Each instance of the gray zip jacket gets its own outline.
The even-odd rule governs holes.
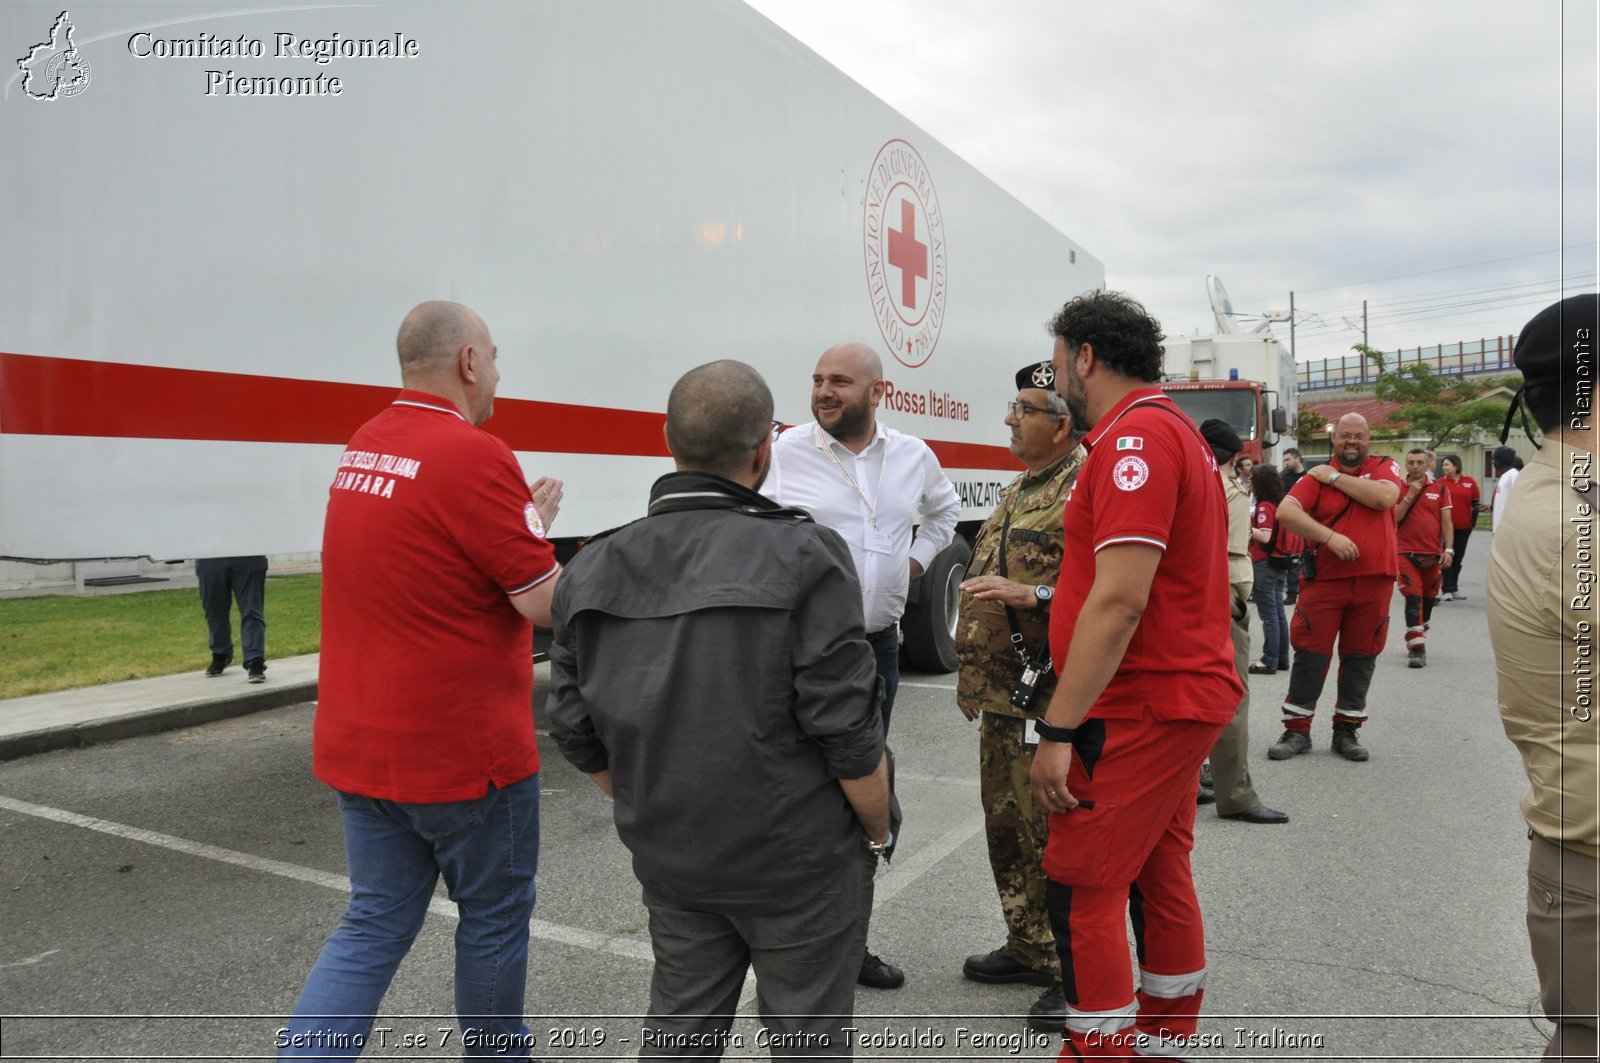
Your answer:
[[[564,570],[553,599],[552,689],[546,706],[550,730],[563,756],[583,773],[611,772],[616,826],[645,891],[671,904],[733,914],[771,910],[776,902],[825,887],[853,860],[867,859],[862,830],[837,780],[871,775],[884,751],[873,654],[864,637],[860,591],[847,547],[836,533],[731,481],[707,474],[673,473],[653,485],[648,517],[591,540]]]

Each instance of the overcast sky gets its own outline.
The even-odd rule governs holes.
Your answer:
[[[751,0],[752,5],[966,159],[1104,262],[1109,285],[1141,298],[1171,333],[1214,331],[1204,278],[1219,275],[1239,315],[1287,309],[1294,289],[1300,359],[1342,356],[1361,338],[1361,300],[1368,300],[1370,343],[1384,350],[1512,333],[1544,305],[1596,286],[1596,17],[1594,0],[1401,0],[1325,3],[1254,0],[995,0]]]

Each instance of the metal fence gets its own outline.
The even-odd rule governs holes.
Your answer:
[[[1512,358],[1515,336],[1504,336],[1468,342],[1385,352],[1385,363],[1390,372],[1410,366],[1423,365],[1436,375],[1480,375],[1515,372]],[[1298,366],[1298,387],[1301,392],[1371,386],[1377,382],[1378,366],[1357,354],[1339,358],[1304,362]]]

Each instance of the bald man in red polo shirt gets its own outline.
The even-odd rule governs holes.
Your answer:
[[[1190,865],[1200,765],[1244,694],[1233,656],[1226,540],[1227,515],[1216,462],[1195,425],[1154,386],[1162,371],[1161,331],[1140,304],[1119,293],[1093,291],[1068,303],[1053,321],[1055,380],[1090,453],[1064,509],[1065,551],[1049,632],[1059,685],[1037,729],[1041,739],[1030,772],[1036,802],[1051,815],[1046,853],[1047,907],[1057,942],[1067,1011],[1062,1059],[1124,1057],[1187,1058],[1194,1045],[1206,971],[1203,926]],[[1136,993],[1126,943],[1130,910],[1140,958]]]

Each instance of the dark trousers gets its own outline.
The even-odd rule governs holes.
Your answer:
[[[1469,527],[1455,529],[1453,543],[1454,554],[1452,566],[1444,571],[1442,593],[1455,594],[1458,590],[1458,584],[1461,567],[1467,552],[1467,548],[1473,529]]]
[[[1250,695],[1248,668],[1249,650],[1248,609],[1245,603],[1251,588],[1251,582],[1232,583],[1232,636],[1235,654],[1235,666],[1246,689],[1231,721],[1225,725],[1210,754],[1216,799],[1216,810],[1219,815],[1229,815],[1247,810],[1260,803],[1248,769],[1248,748]]]
[[[644,890],[655,963],[651,984],[649,1014],[643,1024],[640,1058],[720,1058],[732,1042],[727,1039],[748,969],[754,968],[757,981],[757,1007],[766,1032],[759,1047],[769,1047],[773,1059],[817,1057],[852,1058],[853,1051],[843,1030],[852,1026],[856,979],[860,971],[872,898],[875,860],[864,847],[813,892],[760,914],[728,915],[674,906]]]
[[[240,617],[240,636],[245,662],[265,658],[264,582],[268,568],[268,559],[265,555],[197,559],[195,563],[199,594],[208,628],[210,649],[213,654],[222,655],[231,663],[234,655],[230,609],[232,603],[237,601]]]
[[[884,690],[880,708],[884,733],[887,740],[892,710],[900,678],[899,657],[900,641],[897,625],[891,625],[881,631],[866,636],[874,651],[877,674],[882,678]]]

